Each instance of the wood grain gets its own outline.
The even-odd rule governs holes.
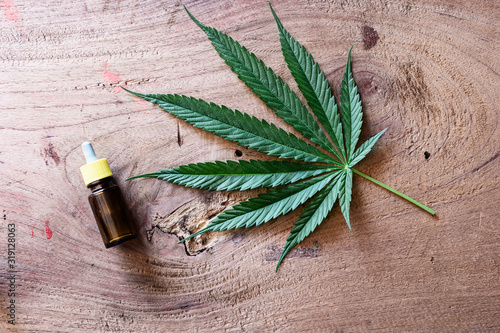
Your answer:
[[[500,210],[500,141],[498,95],[500,88],[500,4],[496,1],[353,1],[349,0],[272,2],[285,27],[315,56],[337,95],[348,50],[353,45],[353,72],[362,96],[365,113],[362,140],[386,127],[390,128],[358,169],[437,210],[436,218],[357,176],[351,210],[352,232],[347,228],[337,207],[310,238],[288,256],[277,275],[274,266],[298,211],[257,228],[209,235],[186,246],[176,243],[223,209],[257,192],[217,193],[188,189],[154,180],[123,182],[129,176],[192,162],[264,157],[194,128],[119,89],[119,84],[141,92],[179,93],[205,99],[272,121],[289,130],[224,64],[199,28],[185,14],[180,1],[83,1],[77,2],[4,0],[0,14],[0,189],[3,243],[7,244],[7,223],[16,223],[16,326],[7,324],[7,249],[0,250],[0,329],[15,332],[91,332],[106,331],[141,332],[265,332],[278,331],[349,332],[377,331],[500,332]],[[90,139],[99,155],[108,159],[137,221],[139,239],[106,251],[86,199],[87,193],[78,169],[84,162],[79,145]],[[183,2],[198,19],[229,34],[253,51],[296,89],[281,55],[277,30],[266,1],[187,1]]]

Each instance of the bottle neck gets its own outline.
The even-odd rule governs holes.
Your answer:
[[[87,187],[93,192],[106,188],[113,186],[117,186],[112,176],[104,178],[103,178],[88,184]]]

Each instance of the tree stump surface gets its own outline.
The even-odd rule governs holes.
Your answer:
[[[3,249],[0,253],[1,330],[15,332],[213,332],[358,332],[369,331],[500,332],[500,192],[500,142],[498,92],[500,88],[500,4],[496,1],[295,1],[273,1],[273,6],[286,29],[312,53],[338,95],[348,50],[352,46],[353,73],[363,101],[364,121],[360,142],[388,126],[387,131],[358,169],[435,209],[435,218],[389,192],[355,175],[351,211],[352,232],[348,229],[337,205],[314,233],[288,255],[276,275],[274,269],[285,240],[301,209],[256,228],[206,235],[185,245],[176,243],[225,209],[260,192],[212,192],[190,189],[152,179],[123,182],[131,176],[194,162],[268,158],[264,155],[201,131],[120,89],[119,85],[144,93],[176,93],[201,98],[255,115],[291,130],[244,85],[216,53],[204,34],[187,16],[180,1],[60,1],[4,0],[0,14],[0,185]],[[183,2],[200,21],[230,35],[262,59],[298,91],[281,54],[276,26],[266,1],[187,1]],[[78,168],[85,163],[79,145],[90,140],[99,156],[107,158],[137,222],[138,239],[116,247],[105,250],[87,200],[88,193]],[[15,224],[15,297],[8,296],[11,272],[8,263],[8,224]],[[8,324],[9,299],[16,300],[15,325]]]

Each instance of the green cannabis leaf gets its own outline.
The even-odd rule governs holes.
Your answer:
[[[276,160],[271,161],[257,160],[190,164],[130,178],[152,177],[192,188],[223,191],[243,190],[261,187],[274,187],[269,191],[234,206],[216,217],[207,226],[185,238],[181,242],[209,231],[219,231],[259,225],[289,212],[311,199],[294,225],[278,261],[276,271],[287,253],[309,235],[327,216],[337,200],[349,228],[351,228],[349,213],[352,194],[353,172],[408,200],[433,215],[435,211],[353,168],[359,162],[367,155],[386,129],[377,134],[356,148],[360,134],[362,122],[362,108],[359,94],[352,75],[350,49],[340,91],[340,114],[326,78],[311,54],[286,31],[270,5],[272,13],[277,23],[283,55],[290,70],[312,113],[307,108],[285,82],[252,53],[225,34],[200,22],[184,7],[189,16],[206,34],[219,54],[244,83],[282,119],[321,149],[274,125],[241,112],[191,97],[176,95],[130,93],[156,104],[165,111],[197,127],[238,144],[272,156],[296,161]]]

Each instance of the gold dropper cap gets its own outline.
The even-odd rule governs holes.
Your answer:
[[[87,164],[80,167],[81,172],[85,183],[87,185],[100,179],[112,176],[112,172],[106,159],[97,159],[96,155],[90,142],[84,142],[81,146],[85,156]]]

